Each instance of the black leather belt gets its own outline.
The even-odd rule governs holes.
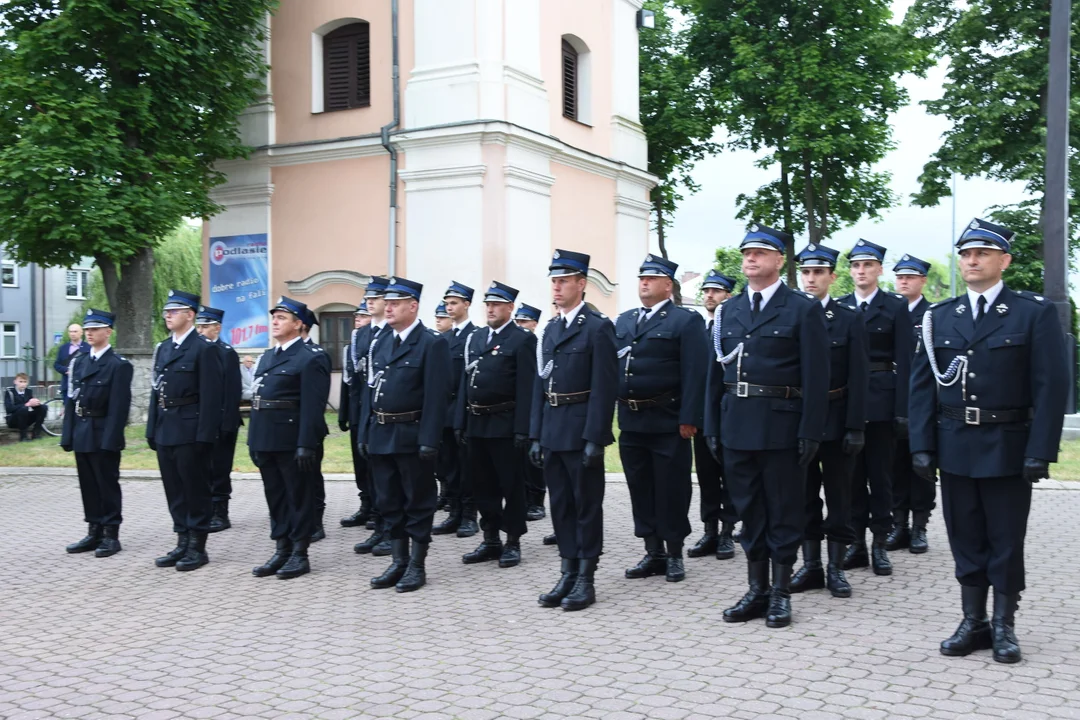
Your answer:
[[[281,409],[299,409],[299,402],[291,400],[265,400],[255,395],[252,400],[252,410],[258,410]]]
[[[725,393],[739,397],[760,397],[789,399],[802,397],[802,388],[786,386],[765,386],[741,382],[737,383],[725,383]]]
[[[162,408],[167,408],[183,406],[199,403],[199,395],[194,395],[190,396],[175,398],[167,398],[163,396],[159,398],[159,406]]]
[[[993,409],[993,410],[974,407],[959,407],[939,405],[937,410],[941,416],[950,419],[961,420],[970,425],[1013,423],[1027,422],[1032,416],[1032,408]]]
[[[895,363],[891,362],[870,362],[868,368],[870,372],[893,372],[895,369]]]
[[[76,404],[75,411],[76,416],[81,417],[98,418],[107,416],[107,409],[88,409]]]
[[[832,401],[840,399],[846,396],[847,392],[846,386],[831,390],[828,393],[828,401]]]
[[[674,403],[679,399],[678,395],[672,392],[670,392],[647,399],[640,399],[618,398],[619,402],[627,405],[630,410],[635,412],[645,408],[662,406]]]
[[[397,413],[387,413],[376,411],[374,413],[378,424],[392,424],[416,422],[419,421],[422,415],[422,411],[418,410],[416,411]]]
[[[469,413],[476,416],[482,416],[495,414],[509,411],[516,408],[516,401],[508,401],[491,405],[482,405],[468,404]]]
[[[591,391],[587,390],[582,392],[561,394],[557,393],[545,393],[546,399],[549,405],[553,407],[583,403],[588,401]]]

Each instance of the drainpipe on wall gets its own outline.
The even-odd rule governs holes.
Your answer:
[[[388,275],[396,275],[397,210],[398,202],[398,156],[397,151],[390,141],[390,132],[398,128],[400,124],[399,52],[399,34],[398,27],[399,7],[398,0],[392,0],[392,81],[393,103],[393,119],[391,123],[381,128],[381,143],[390,155],[390,203],[389,222]]]

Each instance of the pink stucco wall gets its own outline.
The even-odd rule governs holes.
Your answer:
[[[614,280],[616,276],[615,253],[616,243],[615,204],[616,184],[614,180],[556,163],[551,163],[552,173],[555,178],[551,196],[552,250],[557,247],[591,254],[592,267]],[[591,286],[587,299],[610,316],[616,311],[616,295],[607,297]]]

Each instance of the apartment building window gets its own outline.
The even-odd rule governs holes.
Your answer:
[[[85,299],[89,278],[89,269],[81,268],[73,268],[67,270],[66,277],[66,297],[69,299],[81,300]]]
[[[19,323],[4,322],[0,324],[0,358],[9,359],[19,357]]]
[[[6,257],[0,263],[0,284],[4,287],[18,287],[19,283],[18,272],[18,267],[13,260]]]
[[[369,23],[361,21],[348,24],[334,30],[323,37],[323,107],[325,111],[343,110],[370,106],[371,93],[370,34]]]

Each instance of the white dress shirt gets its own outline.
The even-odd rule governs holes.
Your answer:
[[[773,284],[762,290],[754,290],[749,286],[745,287],[750,301],[751,308],[753,308],[753,294],[759,292],[761,295],[761,304],[759,310],[764,310],[768,303],[782,285],[782,281],[778,278]]]
[[[978,293],[968,288],[967,292],[972,311],[972,315],[973,319],[977,318],[978,312],[978,298],[981,294],[986,300],[986,310],[990,309],[1004,287],[1003,281],[999,280],[996,284],[982,293]]]

